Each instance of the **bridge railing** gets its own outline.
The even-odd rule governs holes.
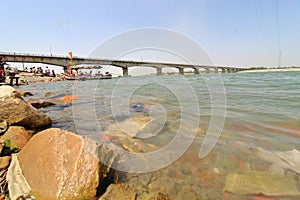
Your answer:
[[[0,55],[5,55],[20,56],[32,56],[47,57],[60,57],[65,58],[69,56],[60,55],[56,55],[54,56],[50,54],[41,54],[25,53],[9,52],[1,52],[0,50]]]
[[[187,68],[192,66],[196,68],[202,68],[213,69],[217,68],[224,69],[241,69],[236,67],[222,66],[215,66],[197,65],[199,64],[192,65],[181,63],[177,63],[159,62],[159,63],[151,61],[147,61],[131,60],[116,60],[105,58],[106,59],[101,58],[103,59],[88,57],[83,57],[73,56],[74,59],[93,60],[99,60],[111,62],[133,62],[147,64],[158,64],[167,65],[173,67],[180,66],[180,64],[183,68]],[[41,54],[27,53],[7,52],[1,52],[0,50],[0,58],[1,56],[1,55],[16,56],[24,56],[43,57],[47,57],[52,58],[50,57],[59,58],[63,58],[67,59],[70,57],[66,55],[61,55]]]

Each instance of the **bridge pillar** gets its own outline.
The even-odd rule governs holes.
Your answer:
[[[184,68],[179,68],[179,75],[184,75]]]
[[[128,67],[124,67],[122,68],[123,72],[123,76],[126,77],[129,75],[128,71]]]
[[[156,68],[157,72],[157,76],[161,76],[162,74],[162,67],[158,67]]]
[[[210,73],[210,69],[206,68],[205,69],[206,74]]]
[[[200,73],[198,68],[194,68],[194,74],[199,74]]]
[[[220,72],[218,70],[220,69],[216,68],[214,70],[215,74],[216,73]]]
[[[234,73],[234,69],[230,68],[232,69],[229,69],[229,73]]]
[[[225,68],[221,68],[222,72],[222,73],[226,73],[226,69]]]

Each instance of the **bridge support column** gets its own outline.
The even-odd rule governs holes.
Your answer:
[[[222,73],[226,73],[226,69],[225,68],[221,68],[222,72]]]
[[[234,69],[229,69],[229,73],[234,73]]]
[[[217,73],[219,72],[217,67],[216,69],[215,67],[214,72]]]
[[[194,68],[194,74],[199,74],[200,73],[198,68]]]
[[[206,74],[209,74],[210,73],[210,69],[206,68],[205,69]]]
[[[184,75],[184,68],[179,68],[179,75]]]
[[[161,76],[162,74],[162,67],[158,67],[156,68],[157,72],[157,76]]]
[[[126,77],[129,75],[128,71],[128,67],[124,67],[122,68],[123,70],[123,76]]]

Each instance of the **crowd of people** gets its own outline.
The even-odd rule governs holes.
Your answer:
[[[43,67],[34,67],[36,66],[29,68],[25,67],[23,71],[31,73],[38,74],[46,76],[50,76],[55,77],[56,75],[54,70],[51,71],[50,68],[49,69],[47,65],[44,71],[42,68]]]
[[[44,69],[41,67],[31,67],[29,68],[25,67],[24,70],[18,70],[17,68],[13,67],[12,67],[5,62],[1,60],[3,59],[0,56],[0,82],[5,82],[5,78],[8,76],[13,76],[22,72],[32,73],[38,75],[44,76],[55,77],[56,75],[54,70],[51,71],[49,67],[47,65],[45,69]]]

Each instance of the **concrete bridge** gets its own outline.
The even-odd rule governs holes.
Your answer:
[[[179,74],[184,75],[184,68],[189,68],[194,70],[194,74],[199,74],[202,69],[207,73],[232,73],[240,71],[247,70],[246,68],[227,67],[219,66],[213,66],[199,65],[172,63],[157,62],[137,61],[116,60],[110,59],[89,58],[79,57],[73,57],[74,64],[77,65],[83,64],[94,65],[109,65],[117,67],[122,68],[123,72],[123,76],[129,76],[128,69],[131,67],[139,67],[137,66],[145,67],[149,67],[156,68],[157,72],[157,75],[162,75],[162,68],[176,68],[179,70]],[[67,56],[57,56],[37,54],[8,53],[0,52],[0,57],[3,61],[8,62],[33,63],[38,63],[49,64],[63,67],[65,72],[70,64],[70,58]]]

